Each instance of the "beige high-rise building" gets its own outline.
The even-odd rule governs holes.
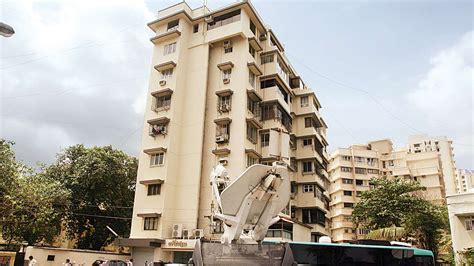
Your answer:
[[[347,148],[339,148],[331,154],[329,169],[331,184],[330,190],[331,196],[330,206],[332,223],[331,230],[332,239],[336,242],[346,242],[363,237],[368,231],[362,228],[355,228],[351,221],[352,211],[362,192],[369,189],[369,180],[374,177],[402,177],[418,181],[427,189],[421,193],[424,198],[438,204],[445,204],[445,195],[441,156],[437,150],[431,151],[415,152],[409,149],[394,150],[392,142],[388,139],[372,141],[364,145],[353,145]]]
[[[459,169],[456,173],[456,177],[455,181],[456,187],[456,193],[473,192],[474,190],[474,170],[463,169]]]
[[[196,237],[219,239],[222,228],[218,221],[211,221],[210,215],[213,205],[209,178],[212,168],[220,162],[225,164],[230,176],[235,178],[249,166],[256,163],[270,164],[278,160],[287,162],[291,171],[292,189],[291,203],[281,215],[281,221],[271,227],[267,235],[269,239],[316,241],[320,235],[329,235],[329,183],[327,169],[328,162],[326,132],[327,127],[319,112],[321,106],[314,92],[304,84],[285,56],[284,48],[273,31],[265,25],[250,2],[242,1],[214,11],[204,7],[192,9],[184,2],[169,7],[158,12],[158,19],[147,24],[157,35],[150,39],[153,44],[153,55],[142,140],[130,238],[121,240],[120,245],[132,246],[135,265],[142,265],[146,261],[164,261],[185,262],[191,254]]]

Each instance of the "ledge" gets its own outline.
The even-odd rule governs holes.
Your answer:
[[[142,180],[138,182],[143,185],[158,184],[163,184],[164,182],[164,180],[160,179],[150,179],[146,180]]]
[[[233,94],[233,90],[229,89],[222,89],[217,91],[214,93],[218,96],[228,96]]]
[[[152,92],[151,93],[152,96],[157,97],[165,96],[173,94],[173,90],[169,88],[166,88],[162,89]]]
[[[142,151],[145,153],[151,155],[162,152],[166,152],[167,150],[166,148],[162,147],[158,147],[156,148],[146,149]]]
[[[259,68],[255,62],[251,62],[247,63],[247,65],[250,71],[257,76],[259,76],[263,74],[262,70]]]
[[[168,124],[170,121],[170,119],[166,117],[161,117],[159,118],[147,120],[147,123],[151,125],[161,125]]]
[[[215,148],[217,149],[213,149],[212,152],[215,155],[226,155],[230,154],[231,150],[230,152],[230,149],[226,148]]]
[[[252,149],[245,149],[245,151],[248,155],[249,154],[253,155],[253,157],[258,157],[256,158],[262,159],[262,155],[259,154],[256,150]]]
[[[177,64],[173,61],[167,61],[169,62],[162,63],[154,66],[155,69],[160,72],[164,70],[165,70],[176,67]]]
[[[259,101],[259,102],[263,100],[263,99],[259,94],[254,88],[250,88],[252,89],[247,89],[247,93],[250,98],[254,101]]]
[[[161,213],[156,213],[156,212],[154,213],[140,213],[136,215],[139,217],[161,217]]]
[[[225,118],[219,118],[214,120],[215,123],[221,125],[226,124],[230,124],[232,121],[232,119],[228,117],[223,117]]]
[[[164,41],[176,38],[180,36],[181,36],[181,32],[179,29],[175,29],[175,30],[168,31],[160,34],[151,38],[150,37],[150,41],[154,44],[157,44]]]
[[[230,61],[227,62],[221,63],[216,66],[221,70],[225,70],[230,69],[234,67],[234,64]]]
[[[263,50],[262,46],[259,43],[255,37],[250,37],[249,39],[248,37],[249,44],[254,48],[256,52],[259,52]]]

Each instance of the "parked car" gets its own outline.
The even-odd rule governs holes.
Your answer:
[[[127,266],[127,263],[125,261],[119,260],[102,260],[100,259],[93,262],[92,266]]]

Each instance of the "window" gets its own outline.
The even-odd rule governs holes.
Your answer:
[[[247,97],[247,107],[248,111],[250,111],[253,115],[258,116],[260,115],[260,109],[259,105],[257,101],[253,101],[250,97]]]
[[[358,228],[357,231],[359,235],[365,235],[369,233],[371,231],[368,229],[362,228]]]
[[[249,44],[249,53],[253,56],[251,57],[255,58],[255,54],[256,52],[254,48]]]
[[[171,68],[161,71],[161,79],[166,80],[170,78],[171,78],[171,77],[173,73],[173,68]]]
[[[167,95],[165,96],[157,97],[156,100],[156,108],[165,108],[170,106],[171,102],[171,95]]]
[[[389,160],[388,162],[389,166],[394,166],[394,161],[393,160]]]
[[[378,174],[379,172],[379,170],[375,169],[367,169],[367,173],[370,174]]]
[[[262,65],[268,63],[273,62],[274,60],[274,55],[272,54],[267,54],[269,55],[265,55],[261,56],[261,63]]]
[[[54,261],[55,259],[55,255],[47,255],[47,261]]]
[[[251,21],[250,22],[250,29],[255,36],[256,34],[256,28],[255,24]]]
[[[313,127],[312,126],[312,118],[310,117],[305,117],[305,128]]]
[[[353,180],[352,179],[348,179],[344,178],[342,180],[343,184],[353,184]]]
[[[324,212],[318,209],[303,209],[302,212],[303,223],[312,224],[320,224],[324,226],[325,226],[325,220],[326,222],[325,214]]]
[[[306,184],[307,185],[303,185],[303,193],[307,193],[314,192],[314,185],[310,185]]]
[[[249,71],[249,83],[254,89],[255,87],[256,77],[254,73],[251,71]]]
[[[161,184],[151,184],[149,185],[148,186],[147,191],[147,195],[150,196],[155,195],[159,195],[161,191]]]
[[[467,231],[471,231],[474,230],[474,217],[467,217],[465,220],[465,226]]]
[[[231,75],[232,69],[226,69],[222,71],[222,78],[225,79],[230,79]]]
[[[218,124],[216,130],[216,135],[219,136],[224,137],[224,140],[227,141],[229,140],[230,136],[230,124]]]
[[[343,215],[343,220],[347,222],[351,222],[352,221],[352,217],[349,215]]]
[[[355,156],[354,159],[355,162],[363,163],[364,162],[364,158],[363,157]]]
[[[356,185],[358,186],[362,186],[364,182],[363,181],[363,180],[356,179]]]
[[[199,24],[195,24],[193,27],[193,33],[197,33],[199,30]]]
[[[303,173],[312,173],[313,171],[313,163],[310,161],[305,161],[307,162],[303,162]]]
[[[358,174],[366,174],[366,169],[364,168],[357,168],[356,166],[355,171],[355,173]]]
[[[307,107],[309,105],[308,96],[304,96],[300,98],[300,106],[303,107]]]
[[[262,134],[261,135],[261,145],[262,147],[266,147],[270,145],[269,144],[270,134],[268,133],[264,133]]]
[[[224,96],[219,96],[218,101],[218,111],[221,112],[229,112],[231,109],[231,95],[228,95]]]
[[[367,164],[371,166],[375,165],[375,164],[377,160],[376,158],[367,158]]]
[[[257,142],[257,128],[251,124],[249,123],[247,123],[247,137],[252,143],[256,144]]]
[[[340,170],[341,168],[341,172],[352,172],[352,168],[350,167],[341,167]]]
[[[251,167],[250,166],[258,163],[258,158],[253,157],[249,155],[247,155],[247,167]]]
[[[158,228],[158,217],[145,217],[144,220],[144,230],[157,230]]]
[[[170,44],[168,44],[164,46],[164,55],[166,55],[174,53],[176,50],[176,42]]]
[[[164,164],[164,153],[159,153],[151,155],[151,160],[150,165],[153,166],[159,166]]]
[[[344,192],[344,196],[352,196],[352,191],[348,191],[344,190],[343,194]]]
[[[418,144],[414,144],[414,147],[420,147],[421,144],[417,143]]]
[[[220,16],[214,17],[213,21],[207,24],[207,29],[210,30],[229,24],[240,20],[241,14],[241,10],[239,9]]]
[[[167,26],[167,31],[169,31],[177,29],[179,25],[179,20],[176,20],[169,22]]]
[[[307,139],[303,139],[303,146],[312,146],[312,138],[305,138]]]
[[[224,53],[229,53],[233,52],[233,45],[231,41],[229,39],[228,41],[224,41]]]
[[[343,160],[347,161],[351,161],[351,156],[342,156]]]
[[[354,203],[352,203],[344,202],[344,208],[353,208],[354,207]]]

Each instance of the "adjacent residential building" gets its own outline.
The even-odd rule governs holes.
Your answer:
[[[456,186],[456,192],[458,193],[462,193],[470,191],[474,191],[474,170],[462,169],[459,170],[458,171],[457,169],[455,182]]]
[[[329,235],[329,183],[327,169],[328,162],[326,132],[327,127],[319,112],[321,105],[313,91],[305,85],[285,55],[284,47],[273,31],[265,25],[250,2],[242,1],[214,11],[204,7],[192,9],[184,2],[169,7],[158,12],[158,19],[149,23],[149,28],[157,34],[150,40],[153,44],[153,55],[142,140],[130,239],[120,239],[120,244],[132,247],[134,263],[142,266],[144,262],[161,261],[187,262],[194,247],[195,238],[219,239],[222,227],[219,221],[211,221],[211,211],[216,205],[212,201],[209,176],[213,167],[222,162],[233,179],[249,166],[256,163],[269,164],[275,161],[284,161],[289,165],[292,187],[291,202],[281,215],[281,220],[270,228],[267,236],[272,239],[315,241],[322,235]]]
[[[472,252],[474,248],[474,192],[461,192],[463,193],[448,195],[447,198],[447,202],[449,218],[453,248],[455,255],[456,265],[468,265],[462,263],[462,257],[468,255],[468,251]]]
[[[336,242],[347,242],[362,237],[369,231],[363,228],[355,228],[351,221],[352,211],[362,192],[369,189],[369,180],[374,177],[402,177],[418,181],[427,188],[421,194],[424,198],[438,204],[445,204],[445,192],[441,156],[439,152],[435,150],[416,152],[411,149],[404,149],[394,150],[392,142],[388,139],[372,141],[364,145],[353,145],[347,148],[339,148],[331,154],[329,169],[331,185],[330,189],[331,201],[330,206],[332,223],[331,230],[332,239]]]

